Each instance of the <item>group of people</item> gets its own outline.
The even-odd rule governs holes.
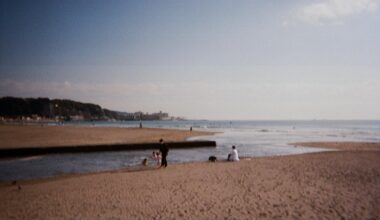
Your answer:
[[[153,151],[151,158],[155,161],[156,161],[157,166],[163,167],[167,167],[167,160],[166,158],[168,154],[169,150],[167,146],[164,142],[163,139],[160,139],[159,142],[160,144],[159,151]],[[145,158],[142,163],[145,167],[148,164],[148,160],[149,159]]]
[[[162,167],[167,167],[167,157],[169,150],[168,146],[166,145],[162,138],[159,141],[160,144],[159,151],[153,151],[151,158],[155,161],[156,161],[157,166]],[[232,151],[228,154],[227,161],[239,161],[238,150],[237,152],[236,146],[232,146]],[[148,161],[146,157],[143,161],[143,165],[147,165]]]

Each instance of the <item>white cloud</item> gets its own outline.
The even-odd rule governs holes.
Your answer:
[[[344,24],[345,19],[351,16],[366,13],[370,13],[376,11],[378,7],[380,0],[324,0],[305,5],[300,7],[295,10],[289,20],[283,21],[283,26],[286,26],[292,23],[297,22],[302,22],[315,25],[331,25]]]

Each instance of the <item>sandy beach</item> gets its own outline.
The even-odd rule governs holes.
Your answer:
[[[197,136],[212,135],[212,132],[177,130],[171,129],[141,128],[128,128],[106,127],[93,127],[71,126],[49,126],[27,125],[0,125],[0,148],[14,148],[35,147],[58,146],[81,145],[86,145],[128,143],[157,143],[160,138],[163,138],[166,142],[177,141],[182,141],[189,137]]]
[[[69,176],[14,183],[5,183],[0,186],[0,219],[152,219],[380,219],[380,143],[372,144],[376,151],[357,150],[368,144],[352,143],[358,148],[353,152],[349,143],[333,143],[341,151],[327,152],[290,156],[245,159],[239,162],[211,162],[171,165],[164,169],[149,169],[142,171],[132,171],[122,170],[110,172]],[[331,145],[331,143],[318,143],[318,147]]]

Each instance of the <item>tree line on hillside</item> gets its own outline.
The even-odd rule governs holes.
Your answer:
[[[168,117],[168,114],[160,112],[151,114],[139,112],[131,113],[114,111],[102,108],[102,107],[96,104],[88,103],[83,103],[71,100],[63,99],[35,98],[2,97],[0,100],[0,117],[12,119],[23,119],[25,118],[38,120],[41,119],[77,120],[161,120]]]

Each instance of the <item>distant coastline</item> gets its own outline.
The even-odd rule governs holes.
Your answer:
[[[25,122],[57,122],[59,123],[65,121],[134,121],[157,120],[184,120],[184,118],[170,116],[169,114],[161,111],[154,113],[145,113],[141,111],[135,112],[124,112],[111,110],[103,108],[99,105],[91,103],[86,103],[65,99],[33,98],[3,97],[0,100],[0,122],[22,123]]]

